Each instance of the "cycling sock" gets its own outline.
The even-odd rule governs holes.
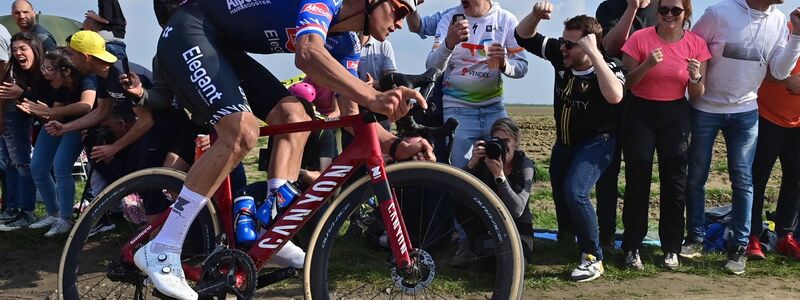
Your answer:
[[[268,263],[267,267],[291,267],[297,269],[302,269],[304,264],[305,252],[299,247],[290,241],[288,241],[277,253],[273,255],[273,256]]]
[[[267,198],[272,195],[272,193],[283,185],[288,181],[287,179],[277,178],[270,178],[272,179],[268,179],[267,183],[268,185]]]
[[[157,253],[167,250],[171,252],[181,252],[183,242],[193,221],[208,201],[206,197],[190,190],[184,186],[175,202],[172,206],[172,210],[158,235],[152,240],[153,244],[151,250]]]

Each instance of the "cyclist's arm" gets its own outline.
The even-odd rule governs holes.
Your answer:
[[[100,123],[106,119],[111,115],[113,106],[113,100],[110,98],[97,98],[97,107],[82,117],[73,121],[63,125],[63,131],[66,132],[78,131],[92,127]]]
[[[373,100],[378,92],[373,88],[365,84],[359,79],[351,74],[335,59],[332,56],[324,46],[325,44],[324,38],[320,35],[314,34],[307,34],[297,38],[297,48],[295,58],[295,63],[297,67],[307,74],[316,83],[336,91],[346,99],[350,99],[363,106],[367,106],[367,103]]]
[[[146,107],[134,106],[133,110],[137,118],[137,120],[127,133],[117,139],[112,145],[115,148],[120,150],[124,149],[139,140],[145,133],[151,129],[154,123],[151,109]]]

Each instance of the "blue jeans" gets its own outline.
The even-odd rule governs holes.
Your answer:
[[[14,107],[10,112],[7,104],[5,116],[5,130],[0,141],[0,149],[6,168],[6,175],[9,193],[10,194],[7,198],[9,208],[18,208],[24,211],[34,211],[36,199],[35,188],[30,171],[31,139],[32,121],[31,117],[18,111]],[[9,101],[13,106],[15,101]]]
[[[491,134],[490,130],[495,121],[499,119],[509,117],[502,102],[483,107],[469,108],[456,107],[450,108],[444,108],[443,112],[444,120],[451,118],[458,120],[459,124],[455,132],[451,156],[451,164],[456,167],[463,168],[467,163],[471,157],[472,146],[477,140],[484,139]]]
[[[602,249],[599,244],[599,230],[595,211],[589,198],[591,190],[611,161],[615,146],[615,137],[605,134],[569,146],[558,142],[552,148],[550,171],[553,194],[559,224],[566,224],[571,222],[571,227],[575,232],[581,252],[595,255],[599,261],[603,259]]]
[[[33,157],[31,165],[31,171],[34,182],[42,197],[48,213],[53,216],[58,212],[60,217],[65,220],[71,220],[73,213],[73,205],[75,193],[75,183],[72,174],[72,168],[83,147],[81,143],[81,134],[77,131],[69,132],[60,137],[54,137],[50,135],[42,128],[38,136],[36,146],[33,152]],[[55,183],[50,173],[51,167],[55,176]]]
[[[727,156],[729,173],[732,186],[732,217],[729,226],[733,234],[730,245],[737,245],[746,246],[750,232],[753,197],[752,166],[754,158],[758,133],[758,110],[732,114],[722,114],[708,113],[692,108],[691,140],[690,144],[686,199],[687,231],[687,242],[702,242],[705,230],[704,217],[705,191],[704,187],[709,175],[712,151],[717,132],[721,130],[726,143]]]

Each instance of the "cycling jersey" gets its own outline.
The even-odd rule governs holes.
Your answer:
[[[159,43],[157,59],[172,79],[170,85],[187,108],[202,121],[214,124],[224,116],[239,112],[255,112],[256,116],[263,119],[279,100],[290,95],[284,86],[265,68],[248,56],[246,52],[267,54],[295,52],[295,41],[304,35],[315,34],[325,39],[325,47],[333,57],[353,75],[357,77],[360,43],[355,32],[327,33],[336,22],[343,0],[233,0],[223,1],[201,0],[185,5],[174,14],[163,31]],[[248,103],[249,99],[259,103]]]

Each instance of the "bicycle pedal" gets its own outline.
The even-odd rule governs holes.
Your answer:
[[[257,289],[259,289],[267,286],[295,276],[298,274],[298,270],[290,267],[290,268],[279,269],[269,273],[262,275],[257,278]]]

